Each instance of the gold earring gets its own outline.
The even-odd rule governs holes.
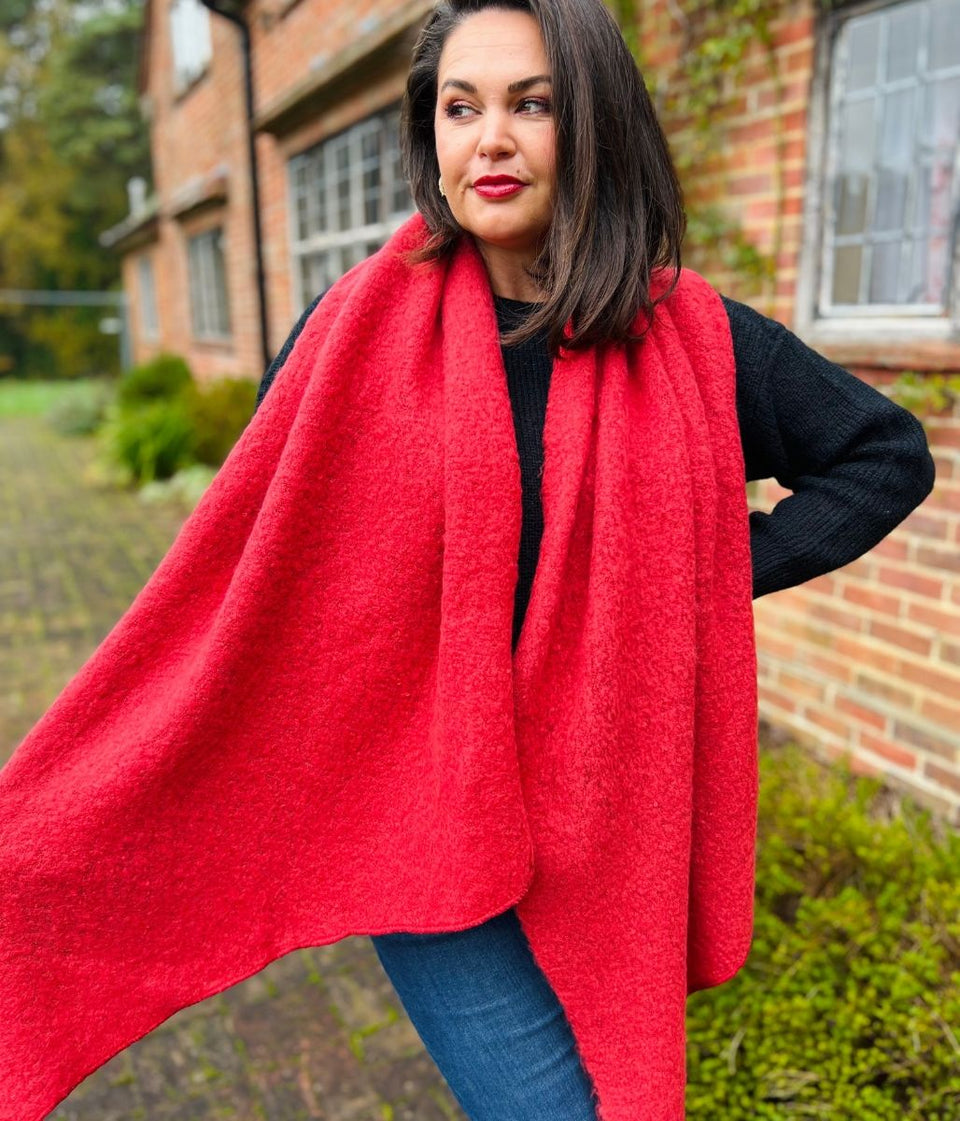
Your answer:
[[[441,176],[439,180],[439,192],[442,197],[446,197]]]

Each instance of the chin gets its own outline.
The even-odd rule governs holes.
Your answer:
[[[542,230],[539,225],[533,226],[523,223],[511,224],[478,223],[467,228],[477,239],[497,249],[529,252],[537,247],[542,237]]]

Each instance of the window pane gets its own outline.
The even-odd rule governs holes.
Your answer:
[[[941,232],[949,228],[952,217],[952,201],[955,189],[957,148],[960,141],[960,77],[937,83],[933,91],[933,110],[929,134],[933,141],[933,162],[930,170],[929,191],[929,222],[932,229]]]
[[[222,230],[217,229],[192,237],[188,243],[188,264],[190,293],[191,319],[195,336],[220,338],[229,336],[230,332],[228,294],[224,255],[224,240]]]
[[[897,241],[875,245],[872,254],[869,302],[881,304],[897,302],[901,243]]]
[[[908,258],[910,262],[905,297],[905,303],[921,303],[925,301],[928,247],[926,240],[916,240],[908,248]]]
[[[175,0],[170,9],[171,46],[174,70],[178,85],[183,86],[201,74],[211,56],[209,13],[199,0]]]
[[[876,17],[853,20],[848,25],[848,65],[845,84],[847,91],[855,91],[876,85],[879,54],[880,19]]]
[[[323,149],[319,148],[309,163],[309,227],[311,234],[319,233],[327,228],[327,194],[324,167],[324,154]]]
[[[213,232],[210,240],[215,317],[214,331],[221,335],[228,335],[230,330],[227,288],[224,253],[224,241],[222,229]]]
[[[141,256],[138,260],[138,290],[141,332],[146,336],[154,336],[157,332],[159,326],[157,312],[153,260],[148,256]]]
[[[909,77],[916,74],[920,39],[920,18],[915,5],[908,5],[904,8],[892,10],[889,17],[887,39],[886,81],[894,81]]]
[[[938,303],[942,301],[946,282],[948,242],[946,236],[933,236],[930,241],[927,257],[927,286],[925,294],[925,302],[931,302]]]
[[[837,248],[834,255],[833,302],[841,304],[855,304],[859,302],[859,293],[862,247],[858,245]]]
[[[956,0],[932,0],[930,13],[929,36],[929,69],[934,70],[960,65],[960,2]]]
[[[390,194],[389,209],[391,215],[409,213],[414,209],[408,186],[403,173],[399,139],[400,113],[396,112],[388,116],[386,124],[386,139],[384,159],[389,165]]]
[[[338,230],[348,230],[351,226],[350,199],[350,182],[349,149],[345,138],[334,148],[334,162],[336,181],[336,220],[334,228]]]
[[[927,240],[916,240],[909,248],[909,266],[907,286],[903,302],[910,303],[937,304],[941,302],[946,270],[946,243],[944,239],[938,239],[933,243]]]
[[[200,289],[197,254],[197,239],[191,239],[188,243],[188,273],[190,297],[191,327],[194,335],[198,335],[202,332],[199,317],[199,303]]]
[[[343,262],[344,272],[361,262],[368,255],[365,244],[358,243],[354,243],[343,248]]]
[[[868,99],[845,105],[841,115],[840,164],[844,169],[869,174],[873,169],[876,145],[876,118],[877,98]]]
[[[913,211],[913,231],[922,233],[926,231],[929,221],[930,183],[930,170],[926,168],[919,168],[916,175],[914,188],[915,192]]]
[[[956,147],[960,133],[960,76],[933,83],[929,89],[930,105],[926,137],[928,144],[935,148],[953,152]]]
[[[881,166],[903,169],[909,169],[913,160],[914,153],[916,101],[916,89],[911,88],[891,93],[885,98],[882,109],[883,115],[879,161]]]
[[[407,183],[402,177],[398,162],[395,174],[392,205],[392,214],[400,214],[412,211],[414,207]]]
[[[307,167],[302,161],[294,170],[294,194],[296,210],[296,232],[299,239],[307,238],[308,232],[307,181]]]
[[[327,255],[323,253],[316,253],[303,256],[300,261],[301,303],[304,308],[318,295],[322,293],[332,282],[328,277]]]
[[[883,169],[878,173],[876,210],[874,216],[873,228],[878,232],[886,232],[903,229],[904,225],[908,177],[906,173],[887,169]]]
[[[362,176],[364,211],[364,224],[373,224],[382,220],[381,152],[381,133],[379,129],[364,134],[362,138]]]
[[[868,186],[869,181],[867,175],[855,173],[841,176],[837,181],[835,206],[837,217],[836,231],[839,235],[862,234],[866,227],[866,213]]]

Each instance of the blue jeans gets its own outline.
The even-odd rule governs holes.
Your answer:
[[[534,958],[513,908],[477,926],[465,930],[436,934],[395,933],[371,936],[378,957],[423,1043],[471,1121],[597,1121],[592,1086],[576,1051],[572,1032],[559,1001]]]

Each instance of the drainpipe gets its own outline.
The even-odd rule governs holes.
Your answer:
[[[263,249],[258,166],[254,125],[254,95],[250,28],[243,16],[244,0],[201,0],[205,7],[234,24],[240,30],[244,69],[244,83],[247,124],[247,134],[256,264],[262,358],[264,370],[270,365],[273,357],[269,349],[267,300]]]

